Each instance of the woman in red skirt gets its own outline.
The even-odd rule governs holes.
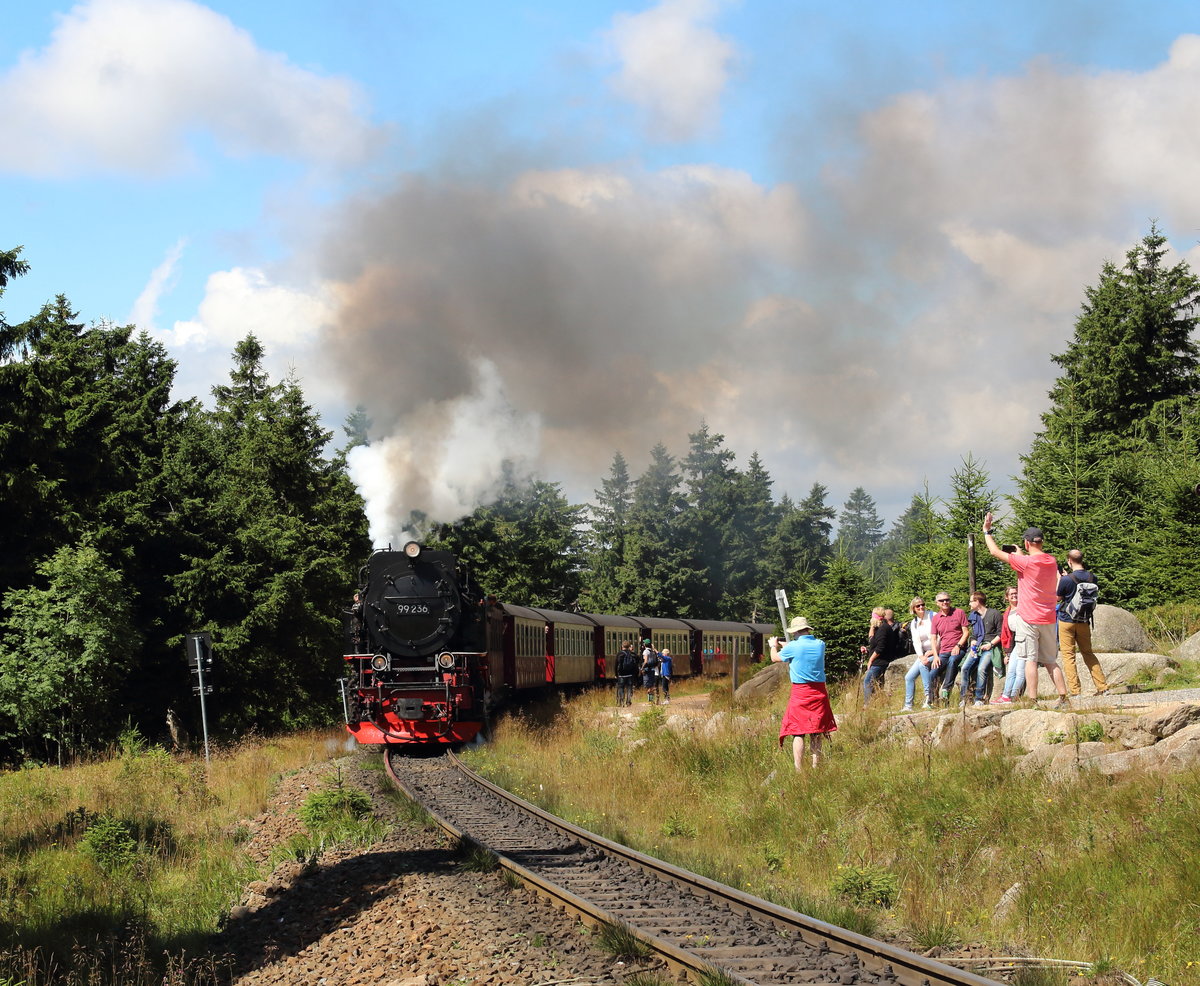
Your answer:
[[[782,747],[785,736],[793,736],[793,757],[796,770],[803,768],[806,737],[811,737],[811,761],[814,768],[820,764],[823,737],[837,729],[826,686],[824,657],[826,644],[816,638],[805,617],[797,616],[788,624],[787,633],[797,637],[784,644],[775,636],[770,639],[772,661],[787,663],[791,682],[791,692],[781,727],[779,742]]]

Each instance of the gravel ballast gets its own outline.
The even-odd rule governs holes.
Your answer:
[[[268,810],[251,822],[246,849],[257,863],[267,863],[276,849],[304,828],[296,814],[308,795],[339,778],[368,792],[379,817],[396,823],[391,833],[372,846],[329,850],[308,867],[292,860],[276,866],[268,879],[252,883],[212,944],[213,957],[228,954],[235,984],[417,986],[484,984],[618,983],[634,969],[594,947],[592,938],[580,925],[525,888],[511,888],[498,872],[467,872],[442,834],[399,821],[394,801],[382,793],[386,775],[365,765],[378,752],[360,751],[350,756],[309,767],[281,779]]]

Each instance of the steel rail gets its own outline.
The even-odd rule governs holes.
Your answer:
[[[719,901],[732,910],[799,937],[813,947],[826,947],[841,954],[857,956],[867,970],[893,975],[904,986],[996,986],[996,981],[827,923],[680,868],[599,836],[549,813],[495,785],[470,770],[452,753],[447,754],[448,761],[466,778],[507,803],[586,846],[594,846],[665,881]],[[622,925],[664,959],[675,971],[683,971],[694,981],[715,969],[714,962],[705,959],[700,950],[687,949],[642,930],[518,863],[500,850],[484,845],[499,858],[501,865],[555,904],[579,915],[583,922],[594,927],[607,924]],[[425,804],[420,795],[397,776],[390,757],[385,757],[388,773],[399,788],[413,800],[425,806],[440,827],[453,838],[483,843]],[[724,968],[721,974],[740,983],[751,982]]]

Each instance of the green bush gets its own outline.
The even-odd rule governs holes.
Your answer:
[[[895,875],[879,867],[869,866],[853,866],[844,868],[834,880],[831,889],[835,896],[855,906],[866,908],[871,907],[886,909],[893,907],[899,896],[899,882]]]
[[[1156,640],[1171,647],[1178,645],[1200,630],[1200,603],[1188,602],[1179,602],[1155,606],[1139,611],[1135,614],[1139,622],[1148,634]]]
[[[1076,725],[1075,730],[1077,742],[1098,742],[1104,739],[1104,727],[1099,721],[1088,721]]]
[[[136,857],[137,844],[132,823],[106,815],[101,815],[90,824],[81,842],[82,852],[92,859],[104,870],[110,872],[127,865]]]
[[[662,706],[653,705],[643,711],[638,717],[635,728],[636,732],[641,735],[649,735],[661,729],[666,723],[666,713]]]
[[[673,837],[695,838],[697,834],[697,828],[694,822],[683,813],[679,811],[673,811],[662,824],[660,831],[664,836]]]
[[[310,794],[300,809],[300,816],[305,825],[312,831],[329,828],[343,822],[360,820],[371,813],[371,801],[366,793],[358,789],[339,786]]]

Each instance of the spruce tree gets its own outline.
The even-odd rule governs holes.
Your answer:
[[[883,520],[878,516],[876,501],[860,486],[853,490],[844,505],[840,516],[836,544],[836,549],[845,553],[848,558],[868,571],[872,569],[869,560],[883,539]]]
[[[730,555],[737,488],[737,472],[733,465],[734,453],[724,446],[724,435],[711,433],[704,422],[699,430],[689,436],[690,448],[681,465],[686,491],[686,508],[679,517],[680,546],[686,554],[690,567],[701,573],[691,614],[699,618],[715,619],[720,616],[720,605],[723,589],[730,584]]]
[[[1081,549],[1090,566],[1105,579],[1105,602],[1146,605],[1168,600],[1167,589],[1148,591],[1138,571],[1150,540],[1188,514],[1185,503],[1152,477],[1186,473],[1195,460],[1188,441],[1200,384],[1200,349],[1195,338],[1200,282],[1186,262],[1166,263],[1166,237],[1154,226],[1127,254],[1124,266],[1103,265],[1098,285],[1086,288],[1086,300],[1067,349],[1053,358],[1063,371],[1050,392],[1052,403],[1026,457],[1013,502],[1017,512],[1010,533],[1032,524],[1042,529],[1051,550]],[[1177,545],[1155,555],[1168,573],[1188,565],[1196,553]],[[1180,504],[1169,518],[1161,512],[1163,502]],[[1177,456],[1164,462],[1163,451],[1175,448]],[[1162,586],[1162,575],[1151,580]]]
[[[624,455],[619,451],[614,454],[608,478],[602,480],[602,488],[595,491],[595,504],[589,508],[590,520],[588,553],[589,563],[583,575],[584,584],[582,606],[587,612],[618,613],[623,611],[625,602],[619,575],[624,557],[633,492],[633,484]]]
[[[680,489],[681,479],[674,459],[660,442],[651,452],[651,461],[635,484],[624,556],[619,575],[623,596],[634,615],[657,616],[696,616],[695,603],[703,573],[694,563],[694,553],[681,548],[680,518],[688,505]]]
[[[341,611],[352,592],[357,569],[369,550],[362,501],[346,473],[344,457],[323,455],[332,433],[322,427],[294,379],[272,384],[262,365],[265,350],[252,334],[237,344],[229,383],[214,388],[215,408],[211,415],[194,410],[171,451],[171,473],[179,502],[179,524],[187,532],[181,571],[173,577],[175,603],[187,623],[180,630],[212,630],[223,700],[217,703],[227,725],[294,726],[329,720],[331,683],[341,671]]]
[[[581,591],[582,541],[578,530],[584,508],[569,504],[558,484],[537,480],[520,480],[509,474],[499,497],[492,503],[478,507],[469,515],[454,523],[438,526],[431,544],[454,551],[463,563],[470,566],[474,580],[488,593],[507,603],[569,611],[577,606]]]

